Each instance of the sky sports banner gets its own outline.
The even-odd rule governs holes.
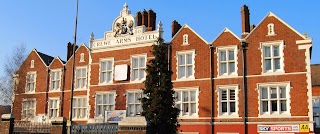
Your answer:
[[[300,125],[258,125],[258,132],[298,132],[300,131],[299,126]]]

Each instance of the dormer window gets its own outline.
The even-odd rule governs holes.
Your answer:
[[[188,41],[188,34],[184,34],[183,37],[183,45],[188,45],[189,44]]]
[[[274,25],[275,24],[272,23],[268,24],[267,28],[268,26],[268,35],[275,35],[274,26]]]
[[[81,53],[80,56],[80,62],[84,62],[84,53]]]
[[[34,68],[34,60],[31,60],[30,67],[30,68]]]

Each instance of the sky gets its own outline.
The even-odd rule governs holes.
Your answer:
[[[132,14],[135,15],[137,11],[152,9],[157,13],[157,22],[162,21],[164,29],[164,39],[168,42],[171,38],[171,22],[176,19],[181,25],[187,24],[208,42],[212,42],[225,27],[227,27],[240,37],[241,33],[241,23],[240,8],[245,4],[250,8],[250,23],[256,25],[271,11],[299,32],[303,34],[307,33],[309,37],[313,37],[313,48],[311,64],[319,64],[320,62],[320,1],[316,0],[308,1],[292,0],[288,1],[280,0],[200,0],[193,1],[183,0],[148,0],[115,0],[79,0],[79,13],[77,39],[77,44],[84,43],[88,46],[89,37],[92,32],[95,34],[95,38],[102,38],[105,31],[110,31],[114,20],[119,14],[122,9],[125,2],[127,3]],[[66,59],[67,42],[73,42],[76,8],[76,0],[0,0],[0,75],[2,75],[3,65],[6,61],[5,57],[10,54],[13,48],[25,43],[28,54],[34,47],[39,51],[54,57],[58,56],[64,60]]]

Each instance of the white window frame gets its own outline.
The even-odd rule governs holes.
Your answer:
[[[272,36],[276,35],[274,29],[274,24],[273,23],[269,23],[267,26],[268,31],[267,36]]]
[[[127,90],[126,95],[126,105],[127,113],[127,117],[131,117],[142,116],[141,114],[143,110],[142,108],[142,104],[141,99],[144,97],[142,90]],[[134,102],[130,103],[129,102],[129,94],[134,94]],[[129,105],[133,105],[134,109],[134,110],[133,114],[130,114],[130,112]],[[139,105],[140,105],[140,110],[137,111],[136,106]],[[141,94],[140,97],[135,95],[140,94]],[[137,100],[138,99],[139,99],[141,100]],[[140,98],[137,98],[138,97]]]
[[[106,110],[109,111],[113,111],[115,110],[116,98],[117,94],[116,96],[116,91],[108,91],[104,92],[96,92],[95,97],[95,118],[102,118],[104,116],[105,112],[106,111],[104,107],[107,106],[114,107],[110,109],[112,110]],[[105,104],[104,101],[103,97],[105,96],[106,94],[108,97],[108,103]],[[103,107],[102,112],[100,111],[101,112],[98,116],[98,106],[102,106]],[[112,95],[114,98],[113,103],[110,103],[109,95]],[[101,95],[101,104],[98,104],[97,100],[99,95],[100,97]]]
[[[104,59],[100,59],[99,66],[99,83],[102,84],[111,84],[113,83],[114,71],[114,58],[102,58]],[[105,62],[106,64],[106,70],[102,71],[102,63]],[[109,71],[108,68],[108,63],[109,61],[113,62],[110,64],[112,64],[111,67],[112,67]],[[102,78],[103,73],[105,73],[105,80],[107,81],[102,81],[101,76]],[[107,77],[109,72],[111,72],[110,80],[108,81]]]
[[[88,71],[87,67],[77,67],[75,70],[75,89],[79,90],[84,89],[86,89],[88,82],[88,78],[87,80],[88,74],[87,70]],[[84,68],[86,72],[85,75],[86,73],[85,78],[83,75],[82,77],[83,72],[81,71],[81,75],[82,76],[78,78],[77,76],[78,70],[83,70]],[[78,79],[81,79],[83,87],[82,85],[82,87],[78,87]],[[86,82],[84,85],[83,82]]]
[[[291,87],[290,82],[271,82],[269,83],[259,83],[257,84],[258,94],[258,100],[259,106],[258,108],[259,112],[259,116],[257,117],[265,118],[284,117],[291,117],[291,98],[290,93]],[[271,87],[276,87],[277,93],[277,98],[271,98]],[[272,107],[271,101],[276,99],[277,103],[277,111],[273,112],[271,111]],[[280,98],[280,87],[285,87],[286,91],[285,96],[286,94],[286,98]],[[267,88],[268,99],[262,99],[262,88]],[[280,101],[282,100],[286,100],[286,111],[280,111],[281,107]],[[263,112],[263,105],[262,101],[268,101],[268,110],[267,112]]]
[[[139,54],[135,55],[131,55],[130,59],[131,63],[131,67],[130,71],[131,69],[130,73],[131,71],[130,77],[131,75],[130,80],[132,82],[141,82],[145,80],[146,78],[146,72],[145,72],[147,64],[147,54]],[[134,68],[133,65],[133,60],[134,58],[138,58],[138,67]],[[144,67],[140,67],[140,58],[145,58],[145,62],[144,65],[145,65]],[[133,74],[134,76],[133,70],[138,70],[138,78],[136,79],[132,79],[134,78]],[[142,78],[140,78],[140,73],[139,73],[142,69],[144,73],[144,77]]]
[[[217,69],[218,73],[218,77],[231,77],[238,76],[238,49],[237,45],[231,45],[229,46],[217,47],[217,53],[216,51],[217,55],[217,62],[218,64],[217,63],[218,68]],[[226,71],[227,71],[226,73],[222,73],[221,70],[221,63],[226,63],[226,68],[227,66]],[[221,61],[221,53],[222,51],[226,51],[226,61]],[[230,71],[229,64],[232,62],[234,62],[235,65],[234,72],[231,73]],[[232,50],[234,51],[234,60],[229,60],[229,51]]]
[[[35,93],[36,88],[36,84],[37,74],[36,72],[28,72],[26,75],[26,82],[25,93]],[[30,75],[34,75],[34,81],[28,81],[28,76]],[[31,87],[27,85],[30,84],[30,85],[33,84],[33,90],[29,89],[27,89]]]
[[[53,91],[60,91],[61,87],[62,75],[62,69],[54,69],[56,70],[51,70],[50,75],[50,90],[48,90],[52,92]],[[52,76],[55,75],[56,75],[55,78],[57,78],[57,77],[56,73],[59,72],[60,76],[59,74],[59,79],[52,79]],[[60,81],[58,83],[59,88],[55,88],[53,89],[54,82],[56,84],[57,84],[56,81]],[[54,86],[57,87],[57,85]]]
[[[30,67],[30,68],[34,68],[34,60],[31,60]]]
[[[74,99],[73,102],[73,109],[72,107],[73,112],[73,116],[72,118],[76,120],[83,120],[88,119],[88,100],[87,96],[76,96],[72,98]],[[86,105],[78,106],[74,105],[79,103],[79,100],[81,100],[83,105],[84,104]],[[81,112],[85,112],[85,117],[80,116],[80,115],[75,115],[79,113],[80,114],[81,114]],[[78,101],[75,101],[76,100]]]
[[[182,45],[189,45],[188,38],[188,34],[184,34],[183,37],[183,41],[182,39],[183,43]]]
[[[192,79],[195,79],[195,59],[196,53],[195,55],[195,50],[187,50],[185,51],[177,51],[176,54],[176,71],[177,69],[176,74],[176,80]],[[184,55],[185,57],[185,64],[181,65],[179,65],[179,57],[180,55]],[[179,71],[179,67],[185,67],[185,69],[184,76],[180,77]],[[185,55],[190,54],[192,55],[192,64],[187,64],[187,56]],[[186,77],[186,76],[188,72],[187,66],[192,66],[192,75],[188,77]]]
[[[218,85],[217,88],[218,93],[217,104],[219,110],[218,111],[218,117],[225,118],[234,118],[239,117],[239,113],[238,115],[239,109],[239,96],[238,98],[239,90],[239,86],[237,85]],[[229,97],[230,90],[234,90],[235,92],[235,100],[230,100],[230,95]],[[227,112],[222,112],[222,102],[227,102]],[[223,90],[227,90],[227,100],[222,100],[222,92]],[[235,112],[231,112],[230,109],[230,102],[235,102]]]
[[[30,99],[23,99],[21,113],[21,120],[33,120],[36,116],[36,99],[34,98]],[[35,116],[31,117],[25,116],[24,111],[31,111],[32,109],[34,111],[33,114]],[[31,109],[30,107],[26,109],[25,110],[25,106],[26,104],[24,103],[28,102],[32,102],[31,101],[35,102],[33,103],[34,105]]]
[[[262,74],[272,74],[285,73],[284,66],[284,52],[283,54],[284,46],[284,41],[280,40],[282,41],[278,41],[262,42],[260,44],[261,52]],[[266,66],[265,59],[271,59],[271,70],[266,70]],[[273,50],[274,46],[279,46],[279,56],[274,57],[274,52]],[[275,58],[280,59],[279,63],[280,65],[280,69],[275,69],[274,60]],[[264,51],[265,49],[265,47],[270,47],[270,57],[265,57]]]
[[[198,118],[199,116],[199,87],[182,87],[180,88],[174,88],[175,93],[174,98],[175,96],[175,107],[177,107],[179,110],[180,108],[179,118]],[[188,111],[191,111],[191,103],[195,104],[196,109],[195,113],[187,112],[189,113],[183,114],[183,104],[188,104]],[[180,95],[181,100],[179,100],[177,99],[177,95],[179,95],[178,91],[179,92],[188,92],[188,101],[186,102],[183,101],[183,93],[180,94],[181,96]],[[195,100],[193,101],[191,101],[191,96],[190,92],[192,91],[195,92]],[[179,105],[180,103],[180,107],[179,107],[176,106]]]
[[[84,53],[82,53],[80,54],[80,58],[79,62],[85,62],[84,59]]]
[[[313,117],[315,124],[315,126],[313,127],[320,128],[320,96],[314,96],[312,97],[313,107]]]
[[[60,98],[49,98],[48,103],[48,117],[50,118],[54,118],[59,117],[60,107]],[[56,104],[56,107],[50,107],[52,106],[52,102],[56,102],[53,104]],[[51,116],[53,111],[53,114],[55,111],[56,115],[55,117]]]

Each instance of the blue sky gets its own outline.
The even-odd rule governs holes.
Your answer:
[[[161,20],[164,25],[164,39],[170,42],[171,32],[171,21],[176,20],[181,24],[187,24],[206,40],[210,42],[222,31],[224,27],[227,27],[240,37],[241,29],[240,9],[243,4],[248,5],[251,13],[251,24],[258,24],[267,13],[271,11],[294,28],[301,33],[306,33],[313,38],[313,50],[311,63],[316,64],[320,64],[320,42],[320,20],[319,16],[320,10],[319,6],[320,4],[319,0],[305,1],[292,0],[288,1],[252,0],[215,0],[199,0],[195,1],[177,0],[146,1],[128,0],[119,0],[115,1],[103,0],[80,0],[79,5],[78,35],[77,43],[85,43],[88,45],[89,36],[92,31],[95,35],[95,38],[102,38],[104,31],[110,30],[112,22],[118,15],[126,1],[133,15],[140,10],[152,8],[157,14],[157,22]],[[20,44],[26,44],[28,53],[34,48],[41,52],[45,53],[52,56],[60,56],[64,61],[66,58],[66,46],[68,41],[72,42],[74,30],[76,0],[34,0],[30,1],[22,0],[0,0],[0,7],[0,70],[4,69],[2,65],[5,60],[5,55],[9,54],[14,47]]]

